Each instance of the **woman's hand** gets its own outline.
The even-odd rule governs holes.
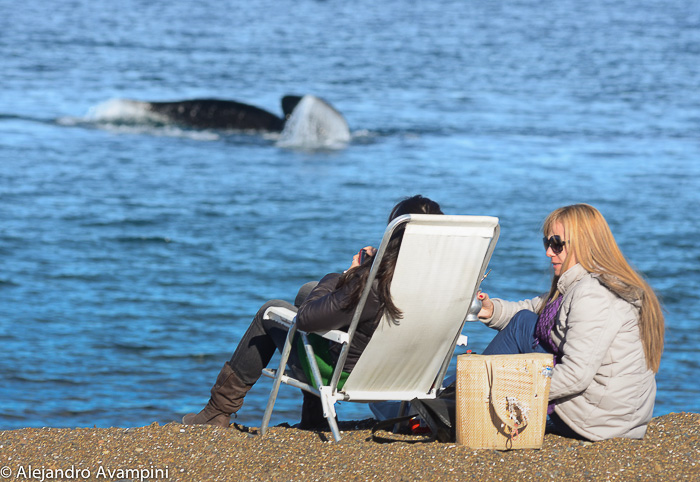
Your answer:
[[[362,249],[362,250],[353,256],[353,260],[351,265],[349,269],[356,267],[360,265],[360,256],[363,250],[364,252],[365,250],[366,255],[371,256],[371,257],[375,255],[377,251],[377,249],[371,246],[367,246],[363,248]]]
[[[483,292],[479,292],[477,297],[482,303],[482,307],[477,316],[480,319],[488,319],[492,317],[494,312],[494,304],[490,299],[487,293]]]

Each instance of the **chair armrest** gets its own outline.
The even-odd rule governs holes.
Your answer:
[[[264,313],[263,318],[273,320],[289,328],[295,323],[296,312],[287,308],[274,306],[268,308]],[[347,333],[339,330],[329,330],[327,331],[319,331],[314,333],[322,337],[341,344],[349,342],[349,338]]]
[[[296,312],[287,308],[281,307],[272,306],[267,309],[263,315],[263,318],[273,320],[285,326],[290,327],[295,323]]]
[[[341,344],[348,343],[349,339],[348,333],[338,330],[330,330],[326,331],[313,332],[316,334],[334,342]]]

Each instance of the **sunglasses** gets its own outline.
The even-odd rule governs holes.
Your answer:
[[[566,241],[563,241],[559,235],[554,235],[549,238],[545,237],[543,238],[543,242],[545,249],[551,248],[554,254],[559,254],[563,251]]]

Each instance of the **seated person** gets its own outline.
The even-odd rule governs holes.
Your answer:
[[[349,269],[344,274],[332,273],[324,276],[306,297],[303,287],[296,300],[303,299],[298,308],[286,301],[274,300],[267,302],[260,308],[229,361],[224,364],[211,391],[211,396],[205,407],[197,414],[192,413],[184,416],[182,422],[186,424],[207,424],[223,427],[230,426],[230,417],[240,409],[246,394],[261,376],[262,371],[270,361],[276,349],[282,350],[287,336],[287,327],[272,320],[262,318],[269,307],[278,306],[297,311],[297,325],[300,330],[308,332],[337,329],[346,330],[349,326],[369,274],[371,262],[367,261],[360,263],[361,252],[354,256]],[[397,229],[389,242],[351,344],[344,371],[350,372],[369,341],[384,312],[399,320],[402,312],[391,300],[390,287],[403,234],[403,229]],[[439,205],[430,199],[418,195],[403,200],[394,207],[389,217],[389,222],[405,214],[442,214]],[[314,395],[304,392],[304,403],[302,411],[302,428],[314,428],[326,420],[312,415],[321,413],[320,400]],[[301,361],[293,349],[288,365],[298,378],[309,381],[304,373]],[[328,341],[331,363],[335,364],[339,355],[339,345]],[[366,258],[370,259],[377,251],[372,247],[365,247]]]
[[[552,264],[554,274],[549,294],[525,301],[513,302],[490,298],[486,293],[480,293],[482,308],[478,316],[487,325],[500,331],[486,349],[484,355],[540,352],[553,354],[555,362],[551,383],[548,428],[555,433],[596,441],[615,437],[642,438],[653,413],[656,389],[655,374],[658,370],[663,349],[664,319],[658,299],[649,285],[628,263],[618,247],[607,223],[599,211],[585,203],[558,208],[549,215],[543,224],[544,246]]]

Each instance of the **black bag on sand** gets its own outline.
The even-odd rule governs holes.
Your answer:
[[[434,399],[413,399],[410,403],[409,415],[389,419],[378,422],[372,429],[372,439],[378,442],[392,442],[397,440],[388,439],[377,436],[375,433],[381,430],[388,430],[397,424],[411,419],[415,417],[419,417],[427,424],[431,431],[431,438],[443,443],[455,442],[456,438],[456,392],[455,383],[446,388]]]

